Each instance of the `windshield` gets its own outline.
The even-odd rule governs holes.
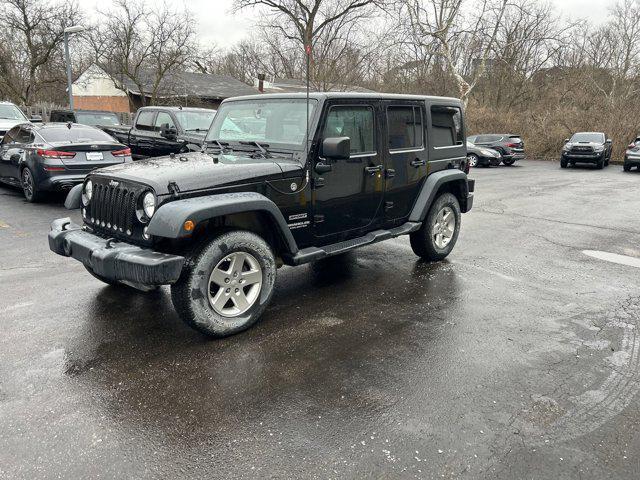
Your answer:
[[[273,147],[279,145],[286,148],[301,148],[305,139],[305,132],[307,123],[305,119],[307,108],[306,99],[273,99],[229,102],[220,107],[210,131],[207,137],[207,141],[236,142],[260,142]],[[311,98],[309,105],[309,118],[311,118],[316,107],[317,101]]]
[[[176,112],[176,116],[180,124],[185,131],[208,131],[216,114],[215,109],[210,111],[182,111]]]
[[[76,118],[77,122],[85,125],[98,126],[113,126],[121,124],[116,114],[103,113],[84,113],[76,112]]]
[[[21,120],[19,121],[28,120],[26,116],[22,112],[19,108],[14,105],[8,104],[0,104],[0,119]]]
[[[589,142],[598,143],[604,143],[605,139],[604,135],[600,133],[575,133],[569,142],[574,143],[585,143]]]
[[[44,140],[50,143],[79,143],[102,142],[114,142],[113,138],[104,132],[95,128],[77,127],[68,128],[67,126],[63,126],[59,127],[41,129],[38,133],[42,136]]]

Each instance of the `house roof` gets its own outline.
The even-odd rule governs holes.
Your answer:
[[[211,99],[223,99],[236,96],[254,94],[258,93],[256,89],[232,77],[223,75],[188,72],[178,72],[167,75],[163,80],[159,90],[161,96],[186,96]],[[142,93],[149,94],[153,89],[153,72],[142,72]],[[140,95],[140,88],[129,78],[125,77],[121,79],[116,76],[116,80],[120,80],[125,89],[130,93]]]

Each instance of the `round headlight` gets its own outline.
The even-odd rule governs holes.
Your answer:
[[[145,216],[150,219],[154,215],[156,207],[156,200],[155,195],[151,192],[147,192],[143,198],[142,205]]]
[[[92,181],[90,180],[85,183],[83,190],[82,197],[82,201],[83,205],[87,206],[91,200],[92,196]]]

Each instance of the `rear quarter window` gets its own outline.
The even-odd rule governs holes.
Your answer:
[[[431,128],[433,137],[432,141],[434,148],[440,148],[456,146],[462,146],[464,143],[462,117],[462,113],[459,107],[435,105],[431,107]]]

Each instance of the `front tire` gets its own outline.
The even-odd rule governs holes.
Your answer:
[[[624,163],[623,166],[623,171],[625,172],[629,172],[631,169],[631,165],[627,163]]]
[[[562,169],[567,168],[568,164],[568,161],[566,159],[562,158],[560,162],[560,165]]]
[[[596,165],[597,169],[603,169],[605,165],[605,161],[604,156],[598,160]]]
[[[415,254],[425,260],[432,261],[440,261],[447,257],[453,249],[457,241],[461,223],[461,212],[458,200],[452,193],[444,193],[433,203],[420,229],[410,235],[411,247]]]
[[[276,265],[274,255],[268,244],[259,236],[251,232],[236,230],[219,235],[206,244],[187,259],[180,278],[171,288],[172,301],[181,318],[191,327],[207,335],[220,338],[240,332],[247,329],[256,323],[271,299],[276,278]]]

